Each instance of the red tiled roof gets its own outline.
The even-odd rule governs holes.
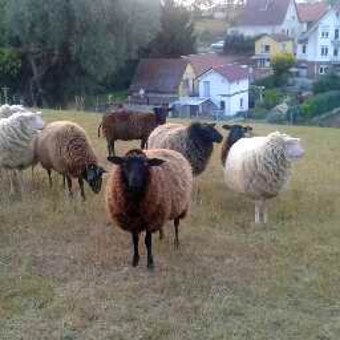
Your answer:
[[[195,75],[198,76],[210,69],[213,68],[236,62],[243,64],[246,64],[252,61],[246,56],[233,56],[231,55],[225,56],[213,54],[207,54],[203,55],[195,55],[183,57],[190,62],[194,69]]]
[[[292,40],[292,38],[287,36],[288,35],[280,34],[272,34],[268,36],[270,37],[277,42],[281,42],[288,41]]]
[[[221,75],[227,79],[228,81],[233,82],[243,79],[249,78],[249,71],[248,67],[243,67],[239,65],[235,64],[228,64],[230,65],[225,65],[217,67],[211,68],[213,70]]]
[[[254,26],[280,25],[284,19],[289,6],[290,0],[248,0],[244,9],[237,24],[239,26]]]
[[[305,3],[297,4],[298,13],[300,18],[301,22],[314,22],[320,19],[326,12],[328,8],[328,6],[326,2],[318,2],[314,3]]]
[[[142,87],[146,92],[167,93],[173,93],[177,92],[179,86],[186,68],[188,61],[184,59],[142,59],[139,64],[129,90],[132,91],[139,91]]]

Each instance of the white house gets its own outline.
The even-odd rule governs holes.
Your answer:
[[[316,77],[327,73],[331,70],[336,71],[340,68],[340,7],[336,6],[328,9],[321,18],[314,23],[305,33],[300,36],[298,43],[296,57],[298,61],[298,67],[301,76]]]
[[[234,115],[238,112],[248,110],[249,84],[249,71],[247,67],[234,64],[229,64],[209,69],[198,77],[199,91],[199,97],[204,98],[210,98],[212,102],[224,112],[224,115],[229,116]]]
[[[300,21],[295,0],[248,0],[244,9],[236,25],[228,30],[228,33],[236,33],[248,36],[257,36],[263,34],[284,34],[295,39],[296,39],[303,30],[303,25]]]

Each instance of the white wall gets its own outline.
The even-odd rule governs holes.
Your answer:
[[[221,100],[225,102],[225,115],[233,115],[240,111],[248,110],[249,106],[248,94],[249,88],[249,80],[245,79],[237,82],[230,82],[215,71],[210,71],[203,75],[199,79],[199,97],[204,97],[204,81],[210,81],[210,99],[220,108],[221,104]],[[240,107],[240,101],[241,97],[243,100],[243,108]]]
[[[313,62],[330,62],[333,58],[334,46],[332,41],[334,40],[334,32],[337,27],[340,31],[340,18],[336,16],[334,9],[325,15],[319,23],[317,27],[308,34],[307,50],[305,54],[302,53],[303,43],[298,43],[297,56],[297,60],[305,60]],[[328,47],[328,55],[326,56],[321,55],[321,47],[323,46]],[[329,33],[328,38],[321,38],[322,31],[328,31]],[[338,58],[340,61],[340,45],[338,51]],[[340,37],[338,38],[339,42],[340,42]]]
[[[286,34],[291,37],[297,39],[301,32],[303,32],[304,26],[299,20],[298,18],[298,14],[293,0],[291,0],[284,20],[280,28],[280,31],[275,33],[282,33]]]

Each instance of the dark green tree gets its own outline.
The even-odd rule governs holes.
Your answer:
[[[149,55],[152,57],[160,57],[175,58],[196,52],[196,40],[194,24],[192,17],[192,13],[186,8],[177,3],[173,0],[164,0],[161,9],[161,28],[155,39],[151,44],[149,50]]]
[[[92,93],[100,88],[101,84],[114,75],[127,61],[135,57],[140,46],[147,44],[154,38],[154,32],[157,32],[159,23],[159,5],[158,0],[9,0],[4,12],[8,46],[22,55],[25,69],[23,77],[25,92],[32,105],[44,105],[61,104],[66,102],[75,95],[82,95]]]

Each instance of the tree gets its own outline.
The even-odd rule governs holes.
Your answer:
[[[154,57],[163,57],[174,58],[193,53],[196,51],[196,37],[194,31],[194,25],[191,14],[186,8],[178,4],[173,0],[165,0],[161,9],[161,28],[155,39],[151,44],[149,48],[149,56]]]
[[[288,73],[289,69],[295,64],[295,59],[293,55],[289,53],[281,53],[274,56],[271,62],[274,74],[277,78],[279,78],[284,75]]]
[[[42,104],[46,106],[50,104],[63,103],[75,94],[83,94],[98,89],[103,81],[105,81],[122,67],[127,60],[136,57],[139,47],[150,42],[158,28],[159,16],[159,5],[157,0],[12,0],[7,2],[5,9],[7,40],[8,47],[14,49],[22,55],[26,70],[24,80],[24,86],[32,105]]]
[[[252,54],[254,50],[256,37],[247,37],[241,34],[230,34],[225,37],[223,52],[225,54]]]

